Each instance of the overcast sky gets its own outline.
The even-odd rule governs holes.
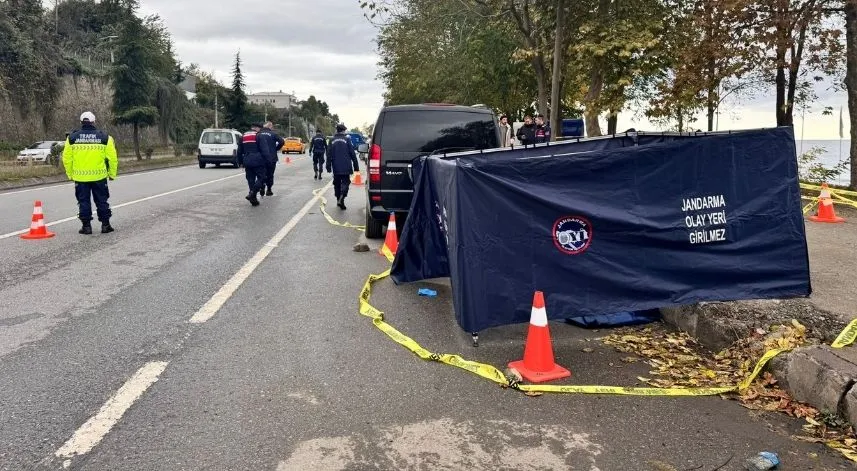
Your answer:
[[[231,69],[235,53],[241,51],[248,92],[277,91],[294,92],[301,101],[312,94],[329,104],[347,126],[358,127],[374,121],[382,104],[383,85],[376,80],[378,59],[374,45],[375,28],[364,18],[357,0],[274,0],[249,4],[249,8],[238,3],[207,0],[142,0],[140,14],[160,14],[173,37],[179,58],[184,64],[197,63],[204,70],[212,72],[224,85],[231,82]],[[806,114],[805,139],[839,139],[839,105],[845,106],[845,135],[849,136],[845,93],[833,94],[819,89],[821,99],[812,113]],[[720,130],[775,126],[772,95],[724,110],[720,116]],[[657,128],[643,120],[635,120],[629,111],[620,115],[620,131],[632,127],[651,130]],[[835,106],[834,116],[820,116],[824,105]],[[796,115],[796,136],[801,134],[801,119]],[[701,116],[697,126],[704,129],[705,119]]]

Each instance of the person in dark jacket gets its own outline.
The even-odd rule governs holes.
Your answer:
[[[526,115],[524,119],[524,125],[521,126],[516,133],[516,137],[520,143],[520,144],[525,146],[535,144],[535,126],[530,115]]]
[[[278,161],[278,151],[284,144],[284,139],[278,135],[273,130],[273,122],[267,121],[262,130],[258,132],[257,141],[264,142],[271,148],[268,152],[263,154],[266,158],[266,174],[267,196],[273,196],[272,188],[274,181],[274,174],[276,169],[276,165]]]
[[[324,170],[325,156],[328,146],[327,142],[321,130],[317,130],[315,135],[312,139],[310,144],[313,161],[314,174],[314,179],[321,179]]]
[[[249,193],[245,198],[250,202],[252,206],[258,206],[260,203],[258,199],[257,194],[263,195],[267,179],[267,160],[266,156],[270,151],[271,145],[264,137],[260,143],[259,135],[259,131],[264,127],[260,124],[255,123],[251,125],[251,130],[244,133],[242,137],[241,150],[243,157],[246,178],[248,183]]]
[[[327,157],[326,168],[328,173],[333,173],[334,177],[333,180],[334,192],[339,208],[346,209],[344,201],[347,196],[350,183],[350,176],[355,172],[359,171],[359,166],[357,156],[352,141],[348,136],[344,134],[347,128],[342,124],[338,124],[336,128],[336,134],[332,137],[331,142],[327,150]]]
[[[545,143],[550,142],[551,138],[551,129],[549,125],[544,121],[544,117],[538,114],[535,119],[535,143]]]

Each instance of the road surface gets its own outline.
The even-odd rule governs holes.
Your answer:
[[[187,167],[122,176],[111,184],[115,234],[79,236],[72,186],[64,184],[0,193],[0,448],[0,470],[157,470],[516,469],[637,470],[738,469],[745,458],[764,450],[779,452],[786,469],[852,469],[851,464],[821,445],[792,440],[802,424],[777,415],[758,415],[720,398],[665,398],[568,395],[530,398],[455,369],[421,360],[392,342],[356,312],[357,295],[368,273],[381,272],[387,264],[376,252],[352,252],[359,231],[332,226],[321,215],[312,190],[323,187],[332,202],[329,180],[314,181],[310,162],[304,155],[278,167],[275,194],[254,209],[243,199],[247,186],[241,170]],[[453,322],[449,290],[440,283],[436,299],[416,296],[418,285],[396,286],[386,279],[376,286],[372,303],[387,312],[387,320],[429,348],[501,365],[520,356],[524,325],[484,335],[477,350]],[[580,354],[579,342],[599,334],[559,325],[557,352],[581,384],[626,384],[647,369],[642,364],[618,366],[623,355],[592,341],[593,353]],[[25,241],[15,234],[28,226],[35,199],[42,200],[54,239]],[[329,209],[338,219],[362,223],[363,193],[353,187],[348,210]]]

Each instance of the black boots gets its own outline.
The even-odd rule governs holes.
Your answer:
[[[274,194],[269,186],[265,194],[267,196],[273,196]]]
[[[341,196],[337,198],[337,206],[340,208],[344,210],[347,209],[344,203],[344,196]]]
[[[91,228],[91,223],[87,221],[83,223],[82,228],[78,231],[80,234],[89,235],[93,233],[92,226]],[[114,232],[115,229],[112,227],[109,221],[102,222],[101,233],[104,234]]]
[[[253,193],[246,196],[245,199],[247,199],[251,204],[253,207],[260,205],[260,203],[256,195],[256,193]]]

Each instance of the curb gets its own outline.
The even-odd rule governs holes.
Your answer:
[[[27,188],[56,183],[65,183],[69,181],[65,174],[60,175],[55,175],[44,177],[37,177],[29,178],[13,182],[0,182],[0,192],[9,190],[13,190]],[[159,170],[167,168],[190,166],[194,165],[193,161],[169,165],[154,166],[149,166],[122,171],[119,175],[124,175]]]
[[[831,343],[846,325],[840,317],[818,308],[808,299],[793,299],[789,300],[762,300],[719,303],[708,303],[661,309],[663,320],[666,324],[685,332],[695,338],[701,345],[714,351],[720,351],[752,330],[759,327],[766,328],[772,323],[785,319],[796,319],[827,343]],[[814,345],[796,349],[773,358],[766,368],[777,380],[780,387],[787,391],[794,399],[808,404],[823,412],[834,412],[845,418],[857,429],[857,351],[850,347],[842,348],[832,348],[828,345]]]

